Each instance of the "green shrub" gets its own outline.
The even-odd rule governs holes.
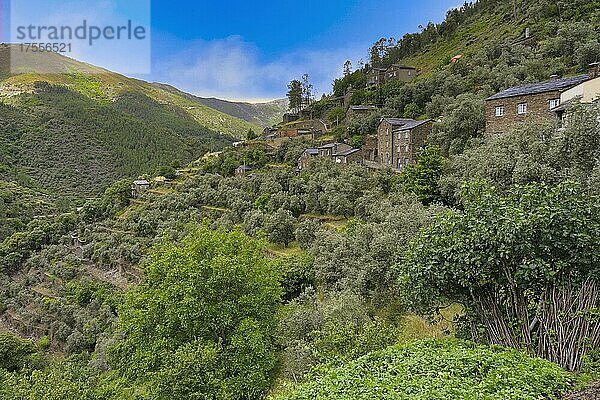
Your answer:
[[[532,400],[552,398],[566,389],[569,375],[558,366],[544,360],[529,357],[523,353],[498,347],[477,346],[469,342],[450,340],[427,340],[389,347],[383,351],[371,353],[342,367],[327,370],[310,382],[298,386],[292,393],[275,398],[281,400],[369,399],[441,399],[452,400],[477,399]]]

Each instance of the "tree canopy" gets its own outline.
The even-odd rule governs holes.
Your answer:
[[[239,231],[212,231],[206,226],[193,227],[191,232],[179,245],[167,244],[156,249],[146,269],[146,279],[140,286],[130,292],[120,312],[122,330],[127,338],[114,349],[114,360],[125,376],[147,385],[154,399],[189,398],[211,398],[228,399],[257,398],[269,387],[276,359],[273,335],[281,290],[278,281],[278,275],[263,255],[261,242],[249,238]]]

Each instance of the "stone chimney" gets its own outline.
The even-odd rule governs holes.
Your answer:
[[[591,80],[600,76],[599,69],[599,64],[600,63],[597,62],[589,64],[589,76]]]

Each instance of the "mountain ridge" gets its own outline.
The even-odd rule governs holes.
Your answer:
[[[277,99],[265,102],[254,103],[243,101],[233,101],[211,97],[201,97],[183,91],[169,84],[157,82],[153,82],[152,85],[176,93],[183,95],[191,100],[196,101],[206,106],[251,123],[258,124],[262,127],[272,126],[281,120],[281,118],[288,108],[288,99]]]

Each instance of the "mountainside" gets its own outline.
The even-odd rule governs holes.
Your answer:
[[[0,179],[14,182],[27,187],[48,190],[71,196],[97,194],[114,181],[123,178],[155,173],[158,167],[176,162],[187,163],[210,151],[218,150],[251,129],[258,130],[258,126],[220,112],[192,100],[180,92],[168,91],[142,81],[129,78],[52,53],[37,55],[29,61],[32,68],[22,69],[15,74],[9,73],[9,48],[5,47],[0,50],[0,125]],[[46,74],[39,73],[50,69],[61,73]]]
[[[279,99],[268,102],[262,103],[234,102],[215,98],[205,98],[192,95],[181,91],[169,85],[155,83],[154,85],[177,94],[181,95],[206,106],[232,116],[254,124],[257,124],[263,127],[272,126],[281,121],[282,116],[288,109],[288,99]]]
[[[65,75],[2,74],[0,113],[0,400],[233,399],[447,399],[559,400],[563,394],[600,378],[600,105],[574,107],[564,128],[531,120],[502,135],[485,135],[485,98],[506,87],[548,79],[551,73],[570,75],[585,72],[589,63],[600,58],[600,1],[574,0],[482,0],[449,12],[446,21],[405,36],[399,43],[376,45],[369,63],[384,66],[398,62],[416,65],[423,73],[411,82],[389,81],[377,87],[366,86],[366,67],[336,80],[334,90],[344,93],[352,85],[352,104],[378,105],[373,112],[337,119],[331,136],[357,147],[375,132],[382,116],[435,120],[428,144],[416,153],[416,162],[397,171],[336,162],[336,157],[313,157],[299,173],[298,157],[330,139],[293,138],[274,148],[252,140],[236,146],[226,146],[231,139],[202,124],[202,116],[219,115],[216,122],[253,126],[201,104],[200,100],[168,86],[144,83],[52,55],[45,61],[65,70]],[[102,196],[89,199],[78,208],[56,200],[57,192],[95,194],[95,186],[175,161],[186,162],[204,151],[222,148],[181,167],[172,181],[152,180],[150,187],[133,198],[129,178],[113,182]],[[337,104],[325,98],[313,104],[313,111],[327,117]],[[517,43],[527,26],[535,39]],[[245,175],[236,170],[242,163],[253,170]]]

